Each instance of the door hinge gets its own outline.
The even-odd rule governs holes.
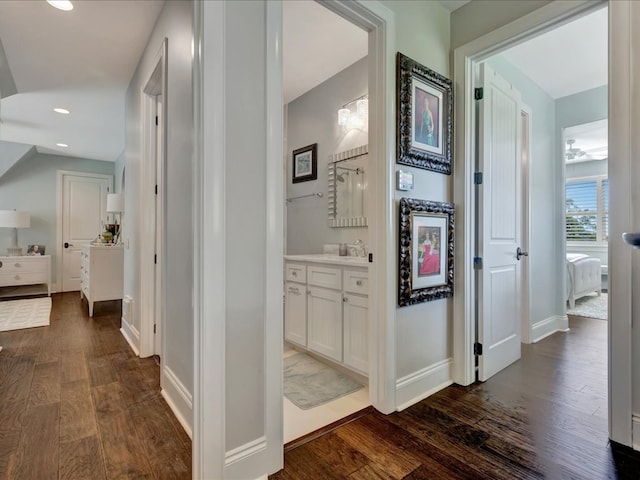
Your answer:
[[[158,116],[155,116],[155,124],[157,127],[159,123]]]
[[[474,91],[474,99],[477,100],[482,100],[483,98],[483,88],[479,87],[481,88],[475,88]]]
[[[474,269],[479,270],[483,268],[483,264],[482,257],[474,257],[473,262]]]
[[[156,324],[154,324],[153,329],[153,333],[156,334]]]
[[[373,253],[369,253],[368,256],[368,261],[369,263],[373,263]]]
[[[155,188],[155,195],[159,194],[158,193],[158,186],[156,183]]]
[[[474,342],[474,355],[479,355],[477,356],[483,355],[483,347],[481,343],[476,342],[475,344]]]
[[[475,172],[474,175],[474,184],[477,185],[481,185],[483,182],[483,173],[481,172]]]
[[[154,254],[154,264],[157,264],[157,254]]]

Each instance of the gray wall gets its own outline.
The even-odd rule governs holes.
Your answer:
[[[168,38],[167,105],[166,183],[165,197],[166,205],[166,249],[164,286],[166,294],[164,336],[166,344],[164,367],[170,369],[189,392],[193,392],[193,324],[192,291],[193,284],[192,265],[193,261],[192,248],[192,153],[193,149],[192,78],[192,3],[187,1],[167,1],[159,17],[127,91],[126,100],[126,132],[124,166],[118,163],[118,172],[126,171],[125,194],[126,217],[122,237],[129,240],[129,248],[125,250],[125,294],[133,296],[135,309],[134,318],[140,319],[140,256],[143,251],[140,241],[140,223],[149,212],[143,212],[140,202],[141,173],[143,153],[141,142],[141,93],[150,75],[156,55],[164,39]],[[188,422],[192,422],[192,412],[182,412]],[[167,382],[164,370],[162,381]]]
[[[57,229],[57,170],[63,170],[110,175],[114,175],[114,164],[109,162],[81,159],[65,156],[59,156],[35,153],[22,159],[0,178],[0,209],[10,209],[25,210],[31,213],[31,227],[27,229],[19,229],[18,234],[19,244],[25,251],[28,244],[46,244],[46,253],[52,255],[52,281],[56,280],[57,264],[56,252],[58,246],[56,241]],[[6,248],[10,246],[12,234],[11,229],[0,229],[0,253],[6,252]]]
[[[337,111],[345,104],[368,92],[368,64],[366,56],[287,105],[287,144],[285,148],[287,184],[286,198],[318,192],[325,194],[323,198],[312,197],[293,201],[287,205],[287,227],[286,250],[288,254],[321,253],[323,244],[344,242],[351,243],[358,239],[368,243],[367,228],[332,228],[328,226],[327,213],[327,169],[329,155],[351,149],[368,143],[368,131],[353,129],[345,132],[337,123]],[[318,180],[292,184],[292,151],[314,143],[318,143]]]
[[[531,283],[530,290],[535,293],[535,298],[545,298],[545,302],[531,301],[530,320],[533,325],[552,316],[563,314],[564,302],[563,293],[564,289],[563,232],[563,197],[559,196],[557,185],[562,183],[563,163],[554,155],[556,142],[555,113],[555,101],[536,84],[500,56],[491,58],[487,63],[515,87],[522,95],[522,102],[531,109],[530,213],[530,227],[529,262]]]
[[[396,309],[395,327],[396,337],[396,381],[425,369],[452,356],[452,323],[453,307],[451,299],[444,299]],[[449,64],[449,13],[436,2],[384,1],[385,5],[395,12],[396,26],[396,50],[437,72],[451,79]],[[405,197],[448,202],[452,201],[451,177],[420,169],[402,166],[402,170],[411,171],[414,175],[414,190],[410,192],[395,192],[396,205],[393,212],[393,229],[398,232],[398,211],[400,198]],[[406,393],[401,389],[397,394],[397,404],[403,404],[412,400],[413,393]],[[390,66],[395,72],[395,64]]]

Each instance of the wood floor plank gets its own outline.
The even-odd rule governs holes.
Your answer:
[[[15,400],[20,400],[27,401],[31,390],[31,383],[35,366],[35,359],[30,356],[17,356],[11,358],[4,375],[0,384],[0,403],[9,402]],[[2,353],[4,356],[4,349]]]
[[[59,448],[59,404],[48,404],[39,406],[30,407],[27,412],[27,416],[16,455],[15,463],[12,467],[11,478],[20,479],[56,480],[58,476]]]
[[[33,378],[29,398],[29,406],[36,406],[56,403],[60,403],[60,363],[57,361],[52,363],[36,364],[34,368]]]
[[[93,404],[88,380],[79,380],[79,381],[63,384],[61,391],[60,440],[61,443],[71,443],[87,437],[92,437],[97,435],[96,413]]]
[[[60,448],[60,467],[59,480],[84,480],[88,479],[97,480],[102,480],[106,479],[106,472],[103,459],[103,454],[98,436],[94,435],[69,442],[62,442]]]

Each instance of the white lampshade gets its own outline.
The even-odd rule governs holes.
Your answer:
[[[124,211],[124,198],[123,194],[107,194],[107,204],[106,211],[109,213],[119,213]]]
[[[0,210],[0,227],[11,228],[30,228],[30,216],[29,212],[12,210]]]

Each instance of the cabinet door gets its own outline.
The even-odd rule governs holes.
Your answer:
[[[318,287],[309,287],[308,304],[307,306],[308,348],[335,360],[342,362],[342,292]]]
[[[306,285],[290,282],[286,282],[285,287],[285,340],[304,346],[307,346],[307,336]]]
[[[345,300],[343,304],[344,342],[344,363],[368,376],[368,298],[357,295],[345,295]]]

